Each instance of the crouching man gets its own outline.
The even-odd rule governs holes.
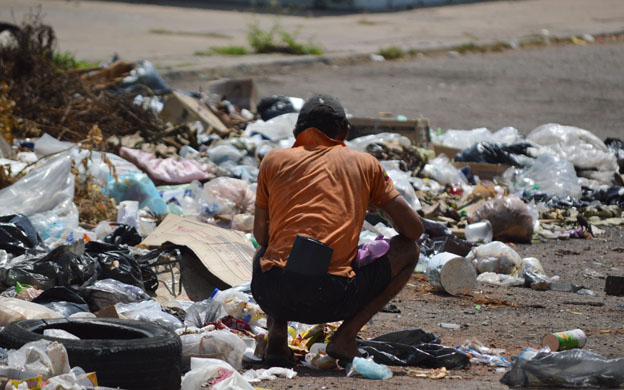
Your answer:
[[[349,361],[359,355],[355,339],[361,328],[406,285],[417,263],[420,249],[415,242],[424,230],[419,217],[398,192],[380,164],[373,156],[350,149],[343,142],[348,135],[349,123],[343,108],[335,98],[318,94],[307,101],[300,112],[294,132],[296,141],[292,148],[271,150],[262,161],[258,178],[254,235],[260,246],[253,260],[252,294],[268,317],[268,342],[265,357],[266,364],[285,366],[292,364],[288,344],[287,321],[295,321],[311,324],[344,320],[327,346],[327,353],[334,358]],[[355,261],[357,255],[359,235],[368,207],[380,208],[392,221],[399,235],[392,238],[388,252],[368,265],[358,268]],[[297,235],[312,239],[297,252],[290,253]],[[298,263],[296,269],[287,265],[288,261]]]

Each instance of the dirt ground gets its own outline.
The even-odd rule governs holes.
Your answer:
[[[624,59],[624,42],[582,46],[572,45],[511,51],[496,54],[428,57],[395,62],[369,63],[345,67],[315,66],[305,69],[288,69],[270,74],[254,75],[261,97],[273,94],[306,97],[317,91],[337,95],[354,115],[374,115],[382,111],[414,117],[423,116],[431,120],[432,127],[466,129],[485,127],[495,130],[504,126],[515,126],[525,134],[540,124],[552,122],[572,125],[591,130],[601,138],[623,136],[624,78],[620,65]],[[400,314],[378,313],[362,333],[361,338],[370,338],[396,330],[420,328],[438,335],[444,345],[455,347],[467,339],[475,338],[485,345],[505,349],[507,359],[528,347],[538,347],[544,334],[581,327],[588,336],[585,348],[611,358],[623,356],[624,347],[624,298],[604,295],[605,275],[624,275],[624,229],[608,228],[603,236],[592,240],[549,241],[514,247],[522,257],[536,257],[541,261],[547,274],[560,276],[561,280],[584,286],[598,294],[594,297],[571,293],[480,285],[467,296],[454,297],[434,292],[423,276],[415,275],[393,303],[401,310]],[[481,365],[474,365],[468,369],[450,372],[463,379],[428,380],[407,376],[407,368],[393,367],[394,378],[384,381],[346,378],[344,370],[316,371],[299,366],[297,378],[259,383],[260,387],[274,389],[370,389],[383,388],[490,389],[507,388],[498,382],[503,374]],[[173,87],[198,90],[199,81],[185,79],[172,82]],[[459,324],[461,329],[454,330],[438,327],[441,322]]]
[[[588,336],[585,348],[609,358],[621,357],[624,343],[624,328],[621,321],[624,311],[624,298],[604,295],[605,275],[624,275],[624,262],[623,229],[609,228],[603,237],[590,240],[568,240],[518,245],[514,247],[522,257],[537,257],[548,275],[559,275],[562,280],[583,286],[597,293],[594,297],[572,293],[549,291],[535,291],[529,288],[492,286],[480,284],[467,296],[455,297],[433,291],[424,276],[415,274],[409,283],[393,302],[401,310],[400,314],[378,313],[359,336],[366,339],[397,330],[420,328],[438,335],[444,345],[455,347],[468,339],[476,339],[487,346],[506,349],[504,356],[508,359],[528,347],[539,348],[542,337],[547,333],[577,328],[583,329]],[[463,378],[432,380],[407,376],[407,367],[391,367],[394,375],[390,380],[375,381],[358,378],[346,378],[344,370],[317,371],[300,366],[296,368],[298,375],[295,379],[280,379],[262,383],[260,387],[271,389],[383,389],[387,388],[402,389],[426,388],[447,389],[503,389],[508,387],[498,383],[503,374],[483,365],[476,364],[467,369],[449,371],[449,375]],[[459,324],[461,329],[453,330],[439,327],[440,322]]]

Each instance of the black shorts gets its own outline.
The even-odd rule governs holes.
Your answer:
[[[253,297],[265,313],[278,320],[295,321],[310,324],[314,324],[344,320],[351,317],[361,310],[364,306],[383,291],[391,281],[391,265],[386,255],[359,269],[354,269],[356,276],[352,278],[343,277],[329,274],[318,276],[307,276],[288,272],[281,268],[275,266],[266,272],[262,272],[258,256],[254,262],[251,286]]]

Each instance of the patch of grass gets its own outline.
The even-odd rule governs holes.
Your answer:
[[[397,46],[390,46],[390,47],[379,49],[378,54],[382,56],[387,60],[392,60],[402,58],[406,56],[407,54],[403,49]]]
[[[214,32],[202,32],[180,31],[175,31],[164,29],[150,29],[148,32],[152,34],[167,35],[190,36],[203,37],[225,39],[231,39],[232,37],[228,35]]]
[[[454,50],[461,54],[464,54],[470,52],[478,52],[482,53],[486,51],[484,48],[471,42],[465,44],[459,45],[454,48]]]
[[[193,55],[198,56],[211,56],[215,54],[212,50],[207,50],[209,51],[195,51],[193,54]]]
[[[86,68],[99,66],[97,62],[89,62],[82,60],[76,59],[74,55],[68,51],[63,52],[57,52],[53,54],[52,59],[53,62],[57,68],[63,70],[81,68]]]
[[[217,54],[226,55],[234,55],[232,56],[241,55],[247,55],[248,53],[247,49],[245,47],[239,46],[226,46],[222,47],[214,47],[210,50]]]
[[[256,23],[249,25],[249,31],[247,36],[248,42],[256,53],[281,53],[301,55],[321,55],[323,52],[322,48],[310,41],[306,42],[302,42],[298,41],[298,32],[291,33],[283,30],[277,22],[268,30],[263,29]]]
[[[369,25],[367,26],[375,25],[376,23],[366,18],[362,18],[358,20],[357,19],[357,24],[362,25]]]

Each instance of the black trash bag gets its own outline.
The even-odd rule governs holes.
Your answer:
[[[427,332],[421,329],[408,329],[384,334],[371,340],[378,341],[389,342],[405,344],[410,345],[415,345],[424,343],[428,343],[439,344],[441,341],[435,334]]]
[[[518,166],[522,166],[522,165],[516,155],[519,154],[526,154],[526,150],[532,145],[528,143],[513,144],[511,145],[505,145],[486,142],[479,142],[468,148],[464,149],[454,157],[454,161],[459,162],[471,162],[512,165]]]
[[[68,317],[73,314],[81,312],[89,312],[89,308],[86,301],[82,297],[72,290],[66,287],[61,287],[59,286],[46,290],[32,301],[32,302],[40,304],[66,317]]]
[[[384,364],[394,366],[415,366],[427,368],[438,368],[445,367],[448,369],[458,369],[470,366],[470,360],[469,356],[462,352],[453,348],[431,343],[423,343],[411,345],[396,342],[372,340],[357,340],[358,349],[364,350],[368,355],[373,357],[374,361],[380,364]]]
[[[597,200],[604,204],[611,205],[617,205],[623,208],[624,206],[624,187],[615,186],[609,188],[605,190],[594,190],[588,189],[584,191],[581,200],[584,201],[591,202]]]
[[[112,232],[104,238],[104,242],[109,244],[113,244],[116,246],[124,245],[133,246],[138,245],[142,241],[142,237],[138,232],[135,227],[128,225],[121,225]]]
[[[133,285],[144,289],[143,273],[140,266],[128,249],[121,249],[112,244],[108,244],[103,242],[92,241],[86,244],[86,254],[96,260],[101,265],[101,272],[98,279],[105,279],[109,278],[117,280],[127,284]]]
[[[59,246],[40,259],[30,259],[18,264],[7,271],[6,282],[9,285],[13,285],[17,282],[24,284],[28,284],[40,289],[46,290],[56,286],[63,286],[79,288],[85,285],[89,285],[95,282],[99,277],[101,268],[98,262],[85,254],[85,246],[84,241],[80,240],[71,244]]]
[[[39,238],[35,229],[28,218],[23,215],[19,214],[0,217],[0,249],[2,249],[13,255],[22,255],[29,249],[36,247],[39,243]]]
[[[263,121],[268,121],[268,120],[283,114],[296,112],[296,111],[289,97],[276,95],[268,97],[263,97],[257,105],[257,110],[261,117]]]

